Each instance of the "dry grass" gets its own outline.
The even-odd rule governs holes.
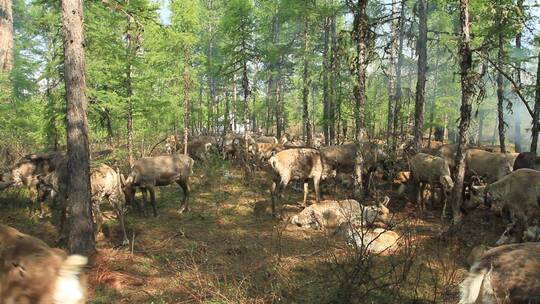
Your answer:
[[[336,240],[327,232],[301,229],[273,219],[268,212],[269,180],[265,173],[259,171],[246,180],[242,172],[221,161],[213,160],[203,166],[197,165],[192,183],[192,213],[178,215],[176,211],[181,198],[181,191],[177,186],[164,187],[157,192],[159,218],[144,218],[131,211],[127,218],[128,233],[135,243],[129,248],[115,248],[114,244],[121,239],[115,222],[110,222],[98,244],[99,251],[88,271],[91,303],[339,303],[341,275],[351,267],[351,251],[342,240]],[[460,238],[444,242],[437,238],[445,225],[438,220],[439,210],[418,218],[414,205],[396,196],[395,192],[386,192],[393,197],[389,208],[396,212],[397,232],[409,234],[413,253],[401,251],[394,256],[373,258],[370,275],[382,274],[386,268],[403,266],[406,258],[413,257],[407,275],[397,284],[383,284],[369,293],[365,301],[371,303],[456,303],[457,285],[466,271],[465,258],[473,246],[481,243],[492,244],[503,228],[503,224],[492,224],[501,219],[493,218],[490,225],[481,224],[485,210],[478,210],[465,218],[465,230]],[[24,192],[10,191],[0,195],[1,222],[37,236],[52,244],[57,233],[49,220],[30,220],[27,215]],[[285,202],[301,201],[301,193],[288,189],[285,195]],[[331,189],[331,198],[345,198],[348,194],[344,188],[335,192]],[[389,282],[395,279],[389,276],[381,282]]]

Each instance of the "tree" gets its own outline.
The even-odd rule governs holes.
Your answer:
[[[308,144],[306,145],[311,146],[313,141],[312,138],[312,128],[311,123],[309,117],[309,105],[308,101],[309,93],[309,52],[309,43],[310,39],[309,28],[309,0],[304,0],[303,31],[302,38],[303,36],[303,49],[302,58],[303,62],[302,83],[302,110],[303,132],[303,140]]]
[[[90,192],[90,162],[88,133],[84,46],[83,27],[83,0],[62,0],[62,29],[64,37],[64,76],[66,89],[67,111],[67,124],[68,186],[68,208],[70,215],[70,228],[68,244],[70,252],[88,255],[95,251],[94,233],[91,209]]]
[[[354,75],[356,82],[354,87],[355,107],[355,138],[357,141],[357,153],[355,161],[355,175],[354,180],[355,198],[362,199],[364,195],[364,191],[362,183],[362,171],[364,163],[361,151],[361,144],[365,139],[365,106],[366,98],[365,94],[366,86],[366,77],[367,59],[369,31],[369,22],[366,10],[368,0],[362,0],[354,1],[350,0],[346,2],[354,15],[352,35],[356,50],[354,61]]]
[[[189,73],[189,64],[185,64],[183,76],[183,82],[184,102],[183,106],[184,110],[184,118],[183,123],[184,127],[183,138],[184,154],[188,156],[188,138],[190,119],[190,91],[191,81]],[[189,63],[190,57],[190,50],[186,47],[184,50],[184,57]]]
[[[496,84],[497,82],[497,101],[498,123],[498,128],[500,148],[502,153],[506,153],[505,140],[505,133],[504,110],[504,87],[503,76],[500,70],[497,74]],[[501,28],[498,37],[498,60],[499,68],[503,69],[504,46],[502,30]]]
[[[540,51],[538,55],[538,60],[537,73],[536,82],[535,101],[533,111],[532,127],[531,132],[532,133],[531,137],[532,137],[530,149],[531,152],[536,153],[538,144],[538,135],[540,127],[540,121],[539,123],[540,113]]]
[[[0,0],[0,72],[8,72],[12,70],[13,64],[13,21],[12,4],[12,0]]]
[[[521,52],[522,45],[522,41],[523,15],[523,0],[517,0],[518,20],[518,28],[515,37],[515,45],[517,50]],[[519,114],[515,112],[514,141],[516,152],[522,152],[521,139],[521,120]],[[522,79],[521,74],[521,69],[522,65],[520,61],[516,64],[515,73],[516,81],[518,88],[521,88]]]
[[[130,166],[133,166],[134,161],[133,142],[134,131],[133,122],[133,89],[132,82],[133,62],[134,56],[136,56],[138,45],[137,40],[137,34],[134,35],[132,27],[134,26],[134,19],[132,15],[127,15],[126,38],[126,69],[125,73],[126,77],[125,82],[126,89],[127,109],[127,137],[128,159]],[[128,5],[129,5],[129,0],[126,0]]]
[[[192,53],[197,41],[197,37],[196,33],[199,28],[199,7],[196,0],[187,0],[179,2],[172,3],[172,21],[170,35],[172,45],[170,49],[173,53],[182,54],[182,58],[178,67],[179,71],[173,72],[175,74],[182,74],[183,110],[183,129],[184,127],[183,138],[184,154],[188,154],[188,137],[190,126],[190,99],[192,83],[191,67],[193,63]],[[210,89],[210,99],[215,93],[215,89]]]
[[[465,146],[467,138],[467,133],[470,125],[472,108],[472,101],[474,93],[474,84],[476,76],[473,70],[473,64],[471,44],[469,8],[469,0],[459,0],[460,24],[460,42],[459,47],[461,82],[461,89],[462,93],[461,98],[460,117],[458,141],[457,149],[455,159],[456,168],[452,173],[452,178],[454,182],[453,197],[452,205],[453,215],[452,227],[458,228],[461,223],[461,212],[460,208],[463,200],[462,194],[465,172]]]
[[[393,125],[392,127],[393,133],[392,150],[395,150],[397,142],[399,122],[401,113],[402,86],[402,70],[404,59],[403,49],[404,45],[405,25],[405,11],[406,5],[405,1],[401,1],[401,7],[399,21],[398,25],[399,27],[399,31],[397,57],[397,61],[395,71],[395,77],[396,81],[395,90],[393,97],[394,101],[393,102],[394,107],[393,114]]]
[[[395,86],[396,68],[396,58],[398,50],[398,40],[399,32],[398,19],[392,18],[391,25],[391,34],[389,50],[389,61],[388,84],[388,99],[387,120],[387,124],[386,141],[389,142],[392,138],[393,134],[394,116],[394,103]],[[392,0],[392,4],[391,13],[392,17],[394,17],[397,12],[397,0]]]
[[[253,34],[254,30],[254,24],[253,5],[252,1],[244,0],[232,0],[227,3],[222,21],[222,32],[226,35],[227,39],[225,43],[223,52],[227,58],[223,74],[230,76],[240,71],[241,77],[240,77],[243,101],[242,114],[242,121],[246,126],[249,118],[249,110],[248,99],[250,95],[250,74],[249,67],[255,55]],[[238,105],[233,104],[233,108]]]
[[[502,11],[508,9],[499,0],[496,16],[497,20],[496,24],[497,36],[497,63],[499,67],[496,79],[496,85],[498,121],[499,144],[502,153],[506,153],[505,136],[504,105],[504,77],[501,72],[504,70],[505,54],[505,45],[506,43],[505,30],[508,26],[507,15]]]
[[[417,50],[418,52],[418,69],[416,91],[415,114],[414,139],[416,151],[420,151],[422,147],[424,114],[425,90],[427,67],[427,0],[421,0],[418,2],[419,22],[419,33]]]
[[[323,131],[325,139],[325,144],[329,145],[331,141],[330,128],[330,110],[333,106],[330,102],[330,91],[329,84],[330,86],[329,76],[330,72],[331,74],[330,43],[331,17],[325,17],[324,22],[323,29],[324,27],[323,64],[322,74],[323,82]]]

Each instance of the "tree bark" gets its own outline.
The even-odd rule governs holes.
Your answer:
[[[303,81],[302,100],[303,109],[302,113],[303,123],[303,140],[307,143],[308,147],[312,145],[312,134],[311,127],[309,119],[309,108],[308,104],[309,90],[308,76],[309,78],[308,70],[308,66],[309,62],[308,59],[309,39],[308,26],[308,22],[307,11],[305,13],[303,24],[303,38],[304,42],[303,51],[303,72],[302,77]]]
[[[233,101],[232,105],[233,111],[233,115],[232,126],[233,132],[236,132],[237,124],[237,97],[238,99],[237,93],[238,95],[237,91],[236,74],[233,74]]]
[[[483,111],[479,111],[479,115],[478,113],[479,119],[478,135],[477,144],[480,145],[481,145],[483,136],[484,124],[485,115]]]
[[[132,31],[131,26],[133,22],[133,18],[130,14],[127,21],[126,36],[126,77],[127,111],[127,137],[128,157],[128,161],[131,167],[134,162],[133,139],[134,135],[133,120],[133,106],[132,97],[133,93],[132,88],[132,70],[133,50]],[[129,3],[129,0],[126,1]]]
[[[522,152],[521,137],[521,121],[519,112],[520,112],[521,105],[516,105],[517,109],[514,109],[514,119],[515,123],[514,128],[514,141],[516,152]],[[522,32],[521,27],[523,27],[523,20],[520,16],[520,28],[516,34],[515,43],[517,50],[521,49],[522,45]],[[521,89],[522,78],[521,77],[521,62],[516,63],[516,83],[519,89]],[[518,0],[517,2],[519,13],[522,17],[523,13],[523,0]]]
[[[360,200],[364,197],[365,191],[363,187],[362,174],[364,163],[361,151],[362,151],[361,145],[364,140],[365,130],[365,99],[367,56],[367,41],[369,34],[369,20],[366,12],[367,0],[359,0],[355,2],[350,1],[349,3],[354,15],[352,35],[353,33],[353,40],[356,45],[355,72],[356,83],[354,88],[355,106],[355,128],[356,126],[355,138],[357,142],[357,151],[355,161],[354,192],[355,198]]]
[[[184,62],[183,85],[183,99],[184,122],[183,120],[184,127],[183,138],[184,154],[188,156],[188,139],[190,119],[190,91],[191,81],[189,73],[190,55],[189,49],[185,48],[184,51]]]
[[[498,72],[496,81],[497,85],[497,96],[498,126],[499,141],[501,152],[506,154],[505,141],[505,133],[504,110],[504,87],[503,76],[501,72]],[[503,67],[504,48],[503,39],[502,33],[499,33],[498,42],[498,64],[500,69],[504,68]]]
[[[95,245],[90,196],[90,160],[87,115],[87,105],[85,75],[85,62],[83,28],[83,0],[62,0],[62,27],[64,39],[64,77],[66,90],[67,110],[67,130],[68,182],[67,187],[69,191],[67,197],[70,222],[68,246],[71,253],[89,255],[95,252]]]
[[[396,64],[396,58],[398,50],[398,28],[398,19],[394,18],[397,13],[397,0],[392,0],[392,5],[391,14],[393,18],[391,24],[391,36],[389,54],[389,62],[388,85],[388,110],[386,140],[388,144],[392,138],[393,134],[394,114],[394,100],[395,92]]]
[[[460,20],[460,42],[459,46],[461,81],[461,89],[462,93],[461,100],[460,117],[458,143],[455,159],[455,163],[457,167],[452,173],[452,177],[454,182],[453,197],[452,205],[453,215],[452,228],[459,229],[462,217],[460,208],[463,200],[462,193],[464,181],[465,169],[465,158],[464,147],[466,143],[468,129],[470,125],[472,106],[472,102],[474,91],[473,85],[476,77],[473,70],[473,66],[470,33],[469,6],[469,0],[459,0]]]
[[[338,107],[337,102],[337,90],[336,86],[337,84],[336,80],[338,76],[338,54],[337,56],[338,49],[336,33],[336,17],[335,12],[331,17],[330,25],[331,45],[331,57],[330,86],[329,114],[329,144],[332,145],[336,144],[336,107]]]
[[[439,79],[438,75],[439,63],[440,58],[439,53],[439,49],[437,48],[436,56],[435,69],[435,74],[433,83],[432,88],[433,95],[431,99],[430,106],[430,110],[429,125],[430,123],[429,138],[428,147],[431,148],[431,142],[433,134],[434,124],[434,120],[436,103],[437,93],[438,89],[437,88]]]
[[[208,82],[208,91],[209,95],[208,104],[208,113],[209,117],[208,121],[207,132],[212,132],[213,127],[211,122],[216,115],[214,115],[214,108],[216,104],[216,82],[214,72],[215,72],[214,65],[214,53],[215,55],[214,46],[214,30],[212,22],[209,22],[208,33],[210,38],[208,43],[207,58],[207,66],[209,67]],[[208,8],[213,9],[212,3],[210,3]]]
[[[272,92],[272,101],[274,105],[274,110],[273,112],[275,117],[276,131],[276,137],[281,138],[283,130],[283,123],[282,119],[283,111],[281,104],[281,99],[280,86],[282,58],[278,56],[276,61],[272,65],[273,70],[271,72],[273,73],[271,90]],[[280,22],[277,7],[276,9],[272,25],[272,42],[275,46],[279,44],[280,36]]]
[[[245,55],[242,57],[242,79],[243,101],[244,108],[243,115],[243,121],[246,134],[248,129],[249,111],[249,105],[248,100],[250,93],[248,73],[248,64],[247,55],[246,55],[248,51],[247,46],[247,42],[244,36],[242,36],[241,44],[241,48],[240,52]],[[244,24],[243,22],[241,31],[245,33]]]
[[[13,66],[13,54],[14,38],[13,21],[12,4],[12,0],[0,0],[0,72],[6,73],[10,72]]]
[[[276,93],[275,92],[276,98],[276,109],[275,113],[276,125],[276,136],[280,139],[283,134],[284,130],[283,111],[284,113],[282,98],[280,77],[278,76],[275,87]]]
[[[225,109],[224,122],[224,126],[223,130],[224,134],[226,134],[231,131],[230,114],[230,97],[228,92],[226,92],[225,95]]]
[[[399,38],[396,69],[396,86],[394,95],[393,128],[393,132],[392,151],[394,151],[397,144],[397,140],[399,136],[398,131],[401,110],[402,88],[402,79],[401,75],[404,58],[403,50],[404,38],[405,12],[405,1],[401,1],[401,9],[399,21]]]
[[[532,137],[530,151],[535,153],[537,152],[538,138],[539,127],[540,103],[540,53],[539,51],[538,59],[537,74],[536,83],[535,102],[533,111],[532,130],[531,128]]]
[[[330,37],[330,28],[331,24],[330,17],[326,17],[324,21],[324,34],[323,41],[324,39],[323,52],[323,70],[322,74],[323,82],[323,132],[325,139],[325,145],[330,145],[330,101],[329,74],[331,74],[330,48],[329,43]]]
[[[423,135],[424,110],[425,96],[425,90],[427,67],[427,0],[421,0],[418,2],[419,22],[419,34],[417,50],[418,54],[418,72],[416,89],[415,112],[415,123],[414,138],[416,151],[420,151],[422,147]]]

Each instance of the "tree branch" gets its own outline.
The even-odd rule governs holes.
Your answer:
[[[480,56],[482,58],[486,60],[500,73],[511,83],[516,93],[525,106],[531,117],[532,118],[534,118],[534,114],[533,111],[530,106],[527,102],[521,91],[520,86],[516,83],[514,79],[503,70],[487,56],[483,55],[481,52],[477,52]]]

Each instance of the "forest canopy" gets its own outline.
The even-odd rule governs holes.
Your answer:
[[[356,44],[354,36],[355,1],[325,0],[234,0],[230,1],[210,0],[156,1],[144,0],[85,1],[84,31],[87,63],[88,111],[92,143],[126,144],[127,120],[132,120],[134,142],[138,149],[146,149],[171,132],[181,133],[184,127],[184,112],[189,111],[189,131],[194,134],[250,129],[270,134],[290,133],[300,135],[323,133],[331,144],[354,139],[357,110],[355,103]],[[501,134],[524,151],[528,150],[535,97],[539,33],[536,27],[540,8],[533,0],[472,1],[470,8],[474,70],[480,75],[474,89],[473,118],[468,137],[470,142],[499,143]],[[54,1],[35,1],[13,0],[13,64],[1,75],[0,106],[0,130],[5,148],[15,144],[19,150],[37,149],[42,150],[57,149],[65,144],[63,58],[59,4]],[[370,138],[402,137],[413,129],[419,48],[419,3],[415,1],[367,1],[366,72],[364,117],[366,130]],[[444,137],[453,142],[457,137],[461,93],[458,49],[459,37],[459,2],[436,0],[427,5],[427,48],[424,137]],[[185,99],[189,99],[189,109],[184,108]]]

